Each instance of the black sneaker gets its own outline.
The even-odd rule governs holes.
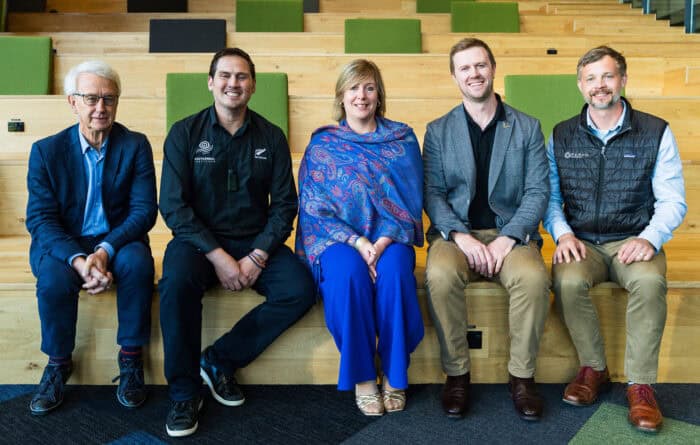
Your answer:
[[[200,375],[211,391],[213,397],[220,403],[227,406],[238,406],[243,404],[245,399],[233,375],[226,376],[222,370],[216,367],[213,362],[209,361],[207,357],[209,349],[208,347],[201,355],[200,364]]]
[[[138,407],[144,403],[146,399],[146,391],[144,383],[143,361],[141,356],[134,358],[124,355],[119,355],[118,362],[120,370],[120,375],[114,378],[112,382],[120,381],[116,393],[118,402],[125,407],[130,409]]]
[[[198,416],[203,404],[203,400],[200,396],[196,398],[184,401],[172,402],[171,407],[166,420],[166,430],[168,435],[172,437],[184,437],[192,434],[198,429]]]
[[[45,415],[52,410],[56,408],[62,403],[64,396],[64,386],[72,372],[72,363],[62,365],[48,364],[45,368],[36,393],[32,399],[29,406],[32,415],[39,416]]]

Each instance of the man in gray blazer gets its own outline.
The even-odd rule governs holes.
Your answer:
[[[516,411],[523,420],[540,420],[543,404],[534,382],[536,356],[549,305],[550,278],[539,250],[543,243],[537,229],[547,207],[549,193],[548,168],[540,122],[503,103],[493,89],[496,62],[486,42],[472,38],[465,38],[452,47],[450,54],[450,70],[464,101],[444,116],[428,124],[424,142],[424,205],[431,222],[427,236],[429,243],[426,277],[429,306],[440,344],[443,370],[447,376],[442,393],[442,406],[448,417],[460,417],[467,411],[470,374],[464,287],[474,280],[485,279],[499,283],[508,291],[510,298],[509,320],[510,334],[509,387]]]

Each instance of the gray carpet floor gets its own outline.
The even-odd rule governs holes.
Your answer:
[[[31,385],[0,385],[0,443],[16,444],[109,444],[218,443],[313,444],[518,444],[568,444],[603,404],[626,406],[625,385],[617,384],[593,406],[580,408],[572,407],[560,402],[564,385],[538,385],[546,401],[545,415],[540,422],[523,422],[516,416],[505,385],[473,385],[470,411],[463,420],[447,419],[440,410],[440,385],[414,385],[409,389],[407,410],[377,418],[364,417],[355,407],[352,392],[337,392],[335,387],[326,385],[308,386],[243,386],[247,400],[243,406],[234,408],[218,405],[206,391],[198,432],[189,438],[175,439],[168,437],[164,427],[168,404],[166,388],[162,386],[149,386],[149,401],[137,410],[126,410],[116,403],[114,386],[68,386],[64,403],[58,410],[44,417],[34,417],[29,414],[28,405],[35,387]],[[700,385],[656,384],[657,397],[666,418],[677,420],[693,434],[697,427],[697,440],[700,445]],[[624,408],[618,422],[614,417],[608,421],[615,426],[627,430],[631,439],[617,440],[616,445],[628,440],[632,443],[669,443],[673,431],[655,436],[637,432],[628,426]],[[601,429],[610,426],[592,426]]]

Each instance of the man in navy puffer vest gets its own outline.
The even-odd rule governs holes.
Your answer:
[[[627,82],[625,57],[611,48],[603,46],[588,51],[579,61],[577,68],[578,86],[586,102],[580,114],[555,126],[548,148],[550,171],[551,196],[544,224],[557,244],[553,259],[552,276],[557,305],[577,350],[581,367],[576,377],[565,389],[563,401],[573,405],[589,405],[595,401],[599,392],[609,387],[610,380],[597,313],[589,295],[590,288],[603,281],[615,281],[629,292],[627,307],[627,340],[625,356],[625,372],[628,382],[629,422],[638,429],[647,432],[657,432],[663,419],[650,384],[656,383],[659,349],[666,318],[666,259],[662,245],[672,237],[672,231],[679,226],[687,210],[679,149],[666,121],[635,109],[620,95]]]

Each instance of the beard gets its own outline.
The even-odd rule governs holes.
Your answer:
[[[621,98],[620,94],[616,94],[611,90],[607,88],[602,88],[591,91],[587,97],[587,103],[592,107],[599,110],[604,110],[612,108],[618,103],[619,103]],[[605,102],[601,102],[596,100],[595,95],[600,93],[609,94],[611,98]]]

